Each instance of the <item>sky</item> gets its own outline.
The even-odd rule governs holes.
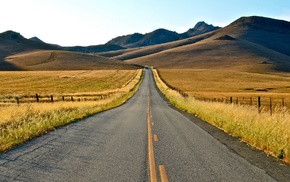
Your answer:
[[[0,0],[1,7],[0,14],[0,32],[11,30],[18,32],[26,38],[30,38],[36,36],[45,42],[56,44],[63,46],[74,46],[78,45],[83,46],[103,44],[118,36],[136,33],[147,33],[159,28],[163,28],[180,33],[186,32],[189,28],[193,28],[197,22],[201,21],[218,26],[225,26],[243,16],[261,16],[290,21],[290,0]]]

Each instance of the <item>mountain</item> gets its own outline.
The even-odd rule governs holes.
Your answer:
[[[92,53],[105,52],[110,51],[121,50],[125,49],[125,48],[118,45],[112,44],[104,44],[102,45],[85,46],[63,47],[64,50],[76,52],[85,53]]]
[[[10,30],[0,34],[0,56],[2,56],[6,54],[10,54],[28,50],[39,49],[45,49],[49,50],[54,49],[58,49],[57,47],[47,44],[43,42],[40,42],[24,38],[21,34]]]
[[[25,38],[19,33],[10,30],[0,34],[0,70],[5,70],[16,69],[14,66],[7,62],[5,60],[6,57],[15,54],[22,52],[42,49],[43,50],[58,50],[60,49],[56,47],[51,45],[31,40]]]
[[[162,43],[169,42],[177,40],[182,39],[182,38],[178,33],[164,29],[158,29],[154,31],[149,33],[145,34],[141,40],[139,40],[137,44],[134,45],[138,45],[136,47],[146,46],[151,45],[161,44]]]
[[[250,17],[242,17],[227,26],[223,30],[224,34],[230,34],[234,37],[252,42],[253,42],[286,55],[290,56],[290,22],[282,20],[278,20],[270,18],[254,16]]]
[[[128,48],[140,47],[145,46],[158,44],[168,42],[178,40],[183,38],[178,34],[178,33],[164,29],[158,29],[148,33],[144,34],[135,33],[131,35],[129,35],[117,37],[108,42],[110,44],[114,44],[122,46]]]
[[[225,27],[209,33],[178,41],[176,42],[188,42],[188,44],[180,44],[180,46],[170,47],[168,43],[161,45],[156,45],[155,50],[161,47],[169,47],[161,51],[127,59],[122,59],[130,63],[145,65],[151,65],[160,68],[189,68],[206,69],[210,68],[219,69],[233,69],[243,71],[257,72],[274,71],[290,71],[290,22],[263,17],[253,16],[249,17],[242,17]],[[139,49],[139,54],[142,55],[142,53],[148,52],[148,48]],[[189,43],[193,39],[197,40]]]
[[[211,25],[208,24],[203,21],[201,21],[197,23],[194,28],[189,29],[189,30],[181,35],[185,38],[186,38],[198,35],[209,32],[220,29],[220,27]]]
[[[198,35],[212,31],[219,29],[221,27],[215,27],[211,25],[209,25],[204,22],[198,22],[195,26],[194,28],[190,29],[186,32],[185,33],[179,34],[176,32],[164,29],[158,29],[153,31],[149,33],[144,34],[136,33],[124,36],[120,36],[113,39],[108,42],[110,44],[114,44],[127,48],[131,48],[140,47],[159,44],[175,41]]]
[[[107,43],[109,44],[113,44],[118,45],[124,47],[134,47],[134,44],[141,40],[144,36],[144,35],[139,33],[135,33],[133,34],[121,36],[114,38]]]
[[[37,37],[35,36],[28,39],[39,43],[46,43],[44,42],[40,39]]]
[[[13,31],[7,31],[0,34],[0,70],[12,71],[19,70],[69,70],[92,69],[137,69],[137,67],[117,60],[105,58],[100,56],[91,55],[71,52],[61,50],[64,48],[45,43],[36,37],[29,39],[24,38],[21,34]]]

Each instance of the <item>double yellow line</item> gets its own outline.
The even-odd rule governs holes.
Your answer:
[[[150,100],[150,92],[149,90],[148,99],[148,106],[147,115],[148,133],[148,157],[149,163],[150,177],[150,181],[153,182],[157,182],[157,175],[155,159],[154,153],[154,149],[152,133],[151,124],[151,117]],[[166,173],[166,170],[164,165],[159,165],[160,176],[161,178],[161,182],[168,182],[168,177]],[[155,139],[158,138],[157,135],[154,135],[155,141],[159,141]]]

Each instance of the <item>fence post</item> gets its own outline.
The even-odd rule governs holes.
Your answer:
[[[20,98],[16,97],[16,101],[18,105],[20,104],[19,99]]]
[[[36,102],[39,102],[39,96],[40,95],[36,94]]]
[[[270,96],[270,105],[269,103],[270,107],[270,116],[272,116],[272,100]]]
[[[239,100],[237,96],[236,101],[237,106],[239,104]]]
[[[231,96],[230,98],[230,102],[232,105],[232,101],[233,101]]]
[[[54,102],[53,97],[53,95],[51,95],[50,98],[51,98],[51,102]]]
[[[63,95],[62,97],[62,101],[65,101],[65,97]]]
[[[259,95],[258,100],[258,110],[260,114],[261,112],[261,97]]]
[[[71,96],[71,101],[74,101],[73,96]]]

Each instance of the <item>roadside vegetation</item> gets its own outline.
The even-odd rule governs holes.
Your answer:
[[[36,86],[31,88],[35,92],[43,89],[45,94],[45,89],[49,92],[54,89],[57,93],[70,91],[81,92],[90,91],[88,92],[98,91],[103,93],[115,90],[117,91],[109,97],[95,101],[67,102],[41,103],[8,104],[0,106],[0,152],[8,150],[17,145],[53,130],[59,127],[64,126],[70,123],[75,122],[99,112],[119,106],[128,100],[137,91],[142,80],[143,72],[142,70],[127,70],[118,71],[116,70],[108,71],[92,71],[92,74],[84,70],[83,74],[89,73],[89,76],[79,76],[84,78],[76,78],[80,73],[79,71],[57,72],[51,72],[50,76],[44,72],[23,72],[24,76],[16,75],[20,78],[14,80],[14,82],[19,82],[18,86],[12,93],[24,94],[30,92],[26,92],[21,89],[27,88],[21,80],[30,79],[31,84]],[[52,77],[60,77],[55,75],[60,75],[61,78],[64,75],[75,75],[71,81],[71,85],[67,82],[59,83],[59,81],[53,81]],[[37,84],[32,82],[37,82],[41,78],[51,80],[46,84]],[[3,84],[7,86],[10,80],[7,76],[8,81],[3,83]],[[24,74],[32,74],[31,79]],[[39,75],[39,78],[34,78],[35,74]],[[2,86],[0,92],[4,93]],[[0,80],[4,78],[0,76]],[[78,79],[83,80],[78,82]]]
[[[189,112],[219,128],[242,141],[247,143],[276,157],[290,163],[290,132],[289,128],[290,114],[286,108],[277,107],[272,114],[271,117],[268,112],[257,112],[256,106],[252,106],[221,103],[215,102],[208,102],[197,100],[193,96],[185,97],[181,96],[178,92],[170,89],[161,80],[156,70],[154,70],[154,76],[158,87],[164,95],[168,98],[171,103],[182,110]],[[179,80],[179,84],[174,84],[177,86],[183,85],[183,80]],[[161,77],[167,81],[169,81],[168,77]],[[209,78],[203,77],[204,81]],[[206,86],[211,85],[211,82]],[[172,74],[176,76],[178,74]],[[194,77],[190,78],[194,80]],[[207,85],[207,82],[203,83]]]

